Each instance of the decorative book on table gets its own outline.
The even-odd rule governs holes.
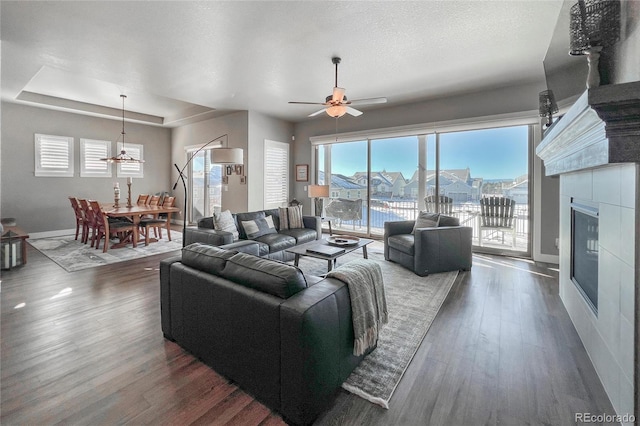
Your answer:
[[[332,256],[346,252],[343,248],[330,246],[326,245],[319,245],[312,248],[307,249],[307,252],[310,253],[322,255],[327,256]]]

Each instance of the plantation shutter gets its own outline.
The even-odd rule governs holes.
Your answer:
[[[267,140],[265,140],[264,159],[264,209],[271,209],[287,205],[289,196],[289,145],[285,143]]]
[[[132,177],[143,178],[144,176],[143,167],[144,163],[117,163],[117,177]],[[127,154],[136,159],[144,160],[143,153],[143,145],[126,143],[125,148]],[[118,142],[117,147],[119,154],[121,151],[123,146],[121,142]]]
[[[35,134],[35,176],[58,177],[73,177],[74,173],[73,137],[55,136],[51,135]]]
[[[81,177],[112,177],[112,169],[111,164],[100,159],[111,157],[111,142],[107,141],[86,139],[80,139],[81,168],[80,173]]]

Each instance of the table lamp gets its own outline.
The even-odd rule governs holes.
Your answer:
[[[315,216],[323,216],[323,197],[328,197],[329,195],[330,189],[329,185],[308,185],[308,196],[311,198],[315,198]]]

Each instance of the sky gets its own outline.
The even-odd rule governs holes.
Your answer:
[[[513,179],[528,172],[528,126],[511,127],[440,134],[440,169],[462,169],[469,167],[473,178],[480,177],[486,179]],[[410,179],[417,168],[418,148],[417,136],[400,138],[373,140],[372,145],[372,171],[400,171],[406,179]],[[332,173],[351,176],[355,171],[367,171],[366,160],[366,141],[338,144],[332,146]],[[427,169],[435,170],[435,135],[429,135],[427,139]]]

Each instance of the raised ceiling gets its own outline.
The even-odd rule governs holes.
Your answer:
[[[502,86],[544,81],[542,65],[563,0],[503,1],[311,1],[255,2],[245,1],[109,2],[1,1],[2,100],[116,118],[121,107],[120,93],[127,94],[126,109],[140,113],[130,118],[157,125],[174,126],[238,110],[252,110],[294,122],[303,120],[318,107],[290,105],[289,100],[322,102],[333,87],[334,71],[331,56],[341,56],[339,82],[350,99],[386,96],[390,106]]]

